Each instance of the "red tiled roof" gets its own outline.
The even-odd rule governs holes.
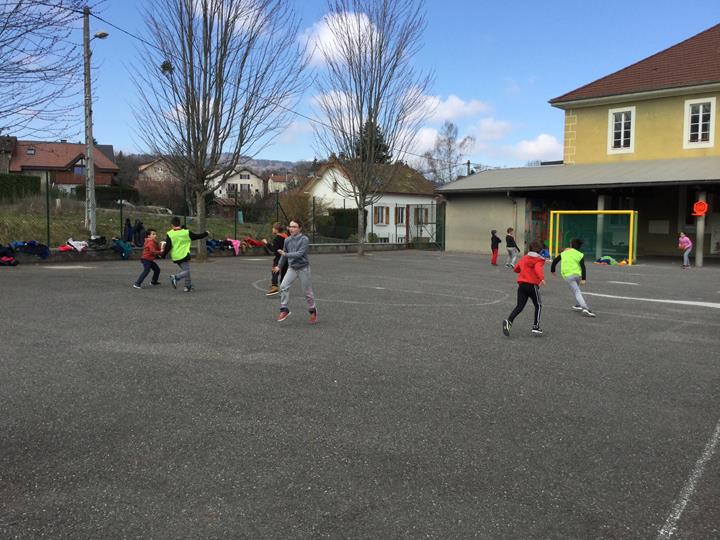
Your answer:
[[[550,104],[558,104],[563,102],[658,90],[700,85],[720,82],[720,23],[686,40],[627,67],[565,94],[550,100]]]
[[[76,143],[22,141],[18,141],[14,149],[10,162],[10,172],[20,172],[24,170],[67,170],[82,156],[84,156],[86,148],[84,144]],[[108,158],[95,146],[93,154],[96,169],[111,172],[119,172],[119,167]],[[35,154],[29,155],[27,151],[32,148]]]

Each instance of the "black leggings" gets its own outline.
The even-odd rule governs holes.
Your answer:
[[[531,300],[534,306],[534,326],[539,328],[542,305],[541,297],[538,285],[530,284],[530,283],[518,283],[517,300],[517,304],[516,306],[508,318],[508,320],[512,323],[518,314],[522,312],[526,305],[528,298]]]

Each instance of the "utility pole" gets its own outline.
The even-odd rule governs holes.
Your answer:
[[[91,239],[97,237],[96,208],[95,185],[94,155],[93,157],[94,145],[92,130],[92,101],[90,67],[91,53],[89,31],[89,24],[90,8],[86,6],[83,10],[83,37],[84,59],[84,108],[86,149],[85,162],[86,182],[85,227],[89,230]],[[93,38],[104,39],[108,34],[104,32],[97,32]]]
[[[471,163],[469,159],[467,162],[467,176],[470,176],[471,167]]]

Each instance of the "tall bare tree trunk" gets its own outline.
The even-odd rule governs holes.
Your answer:
[[[365,239],[364,241],[365,233],[365,208],[359,208],[358,211],[358,255],[363,257],[364,253],[364,247]]]
[[[196,199],[196,206],[197,210],[196,214],[197,218],[196,221],[195,232],[200,233],[207,231],[206,204],[204,193],[195,191]],[[206,261],[208,257],[207,248],[205,239],[199,239],[197,247],[197,255],[196,260],[200,262]]]

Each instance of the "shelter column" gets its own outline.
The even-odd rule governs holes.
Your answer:
[[[595,259],[598,259],[603,256],[603,242],[604,222],[605,216],[598,213],[596,223],[596,232],[595,255]],[[606,201],[607,195],[598,194],[597,210],[601,211],[606,209]]]
[[[705,230],[706,216],[704,213],[701,215],[696,217],[696,230],[695,253],[695,265],[698,267],[703,267],[703,261],[704,240]],[[707,194],[704,190],[698,193],[698,202],[707,202]]]

